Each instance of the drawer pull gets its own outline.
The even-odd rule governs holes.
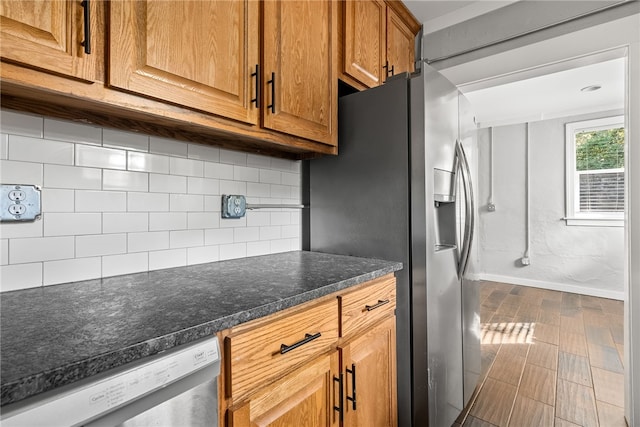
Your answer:
[[[280,354],[284,354],[320,337],[321,333],[319,332],[313,335],[306,333],[304,339],[289,346],[286,345],[281,343]]]
[[[370,306],[371,305],[366,305],[365,307],[367,311],[371,311],[384,305],[389,303],[391,301],[388,299],[384,300],[378,300],[378,303],[374,305]]]

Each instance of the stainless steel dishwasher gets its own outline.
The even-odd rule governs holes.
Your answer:
[[[217,338],[213,337],[177,347],[157,355],[140,360],[69,385],[2,408],[1,423],[3,427],[22,426],[85,426],[89,427],[140,426],[197,426],[218,427],[217,378],[220,372],[220,352]]]

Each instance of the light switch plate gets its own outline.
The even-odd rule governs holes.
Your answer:
[[[0,222],[23,222],[34,221],[41,218],[41,191],[39,187],[34,185],[8,184],[2,184],[0,187]]]

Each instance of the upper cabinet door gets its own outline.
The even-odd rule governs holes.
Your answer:
[[[51,72],[89,81],[104,81],[104,5],[102,1],[85,2],[90,7],[86,14],[80,1],[51,0],[27,1],[4,0],[0,2],[1,29],[0,50],[2,59]],[[84,48],[85,34],[89,35],[90,42],[86,53]]]
[[[258,28],[259,2],[250,0],[236,1],[218,0],[175,1],[152,0],[142,1],[121,0],[110,3],[110,39],[109,82],[111,86],[202,111],[253,124],[258,124],[258,102],[251,100],[256,98],[259,76],[252,75],[256,70],[259,58]]]
[[[360,1],[349,0],[344,2],[344,73],[350,76],[369,87],[379,86],[384,80],[383,66],[385,62],[386,52],[386,6],[383,0],[370,0]]]
[[[387,12],[387,57],[389,70],[388,71],[389,76],[404,72],[414,72],[414,63],[415,35],[406,23],[402,21],[395,11],[388,7]]]
[[[337,144],[337,28],[337,1],[297,0],[270,0],[264,2],[263,39],[263,127],[332,145]]]

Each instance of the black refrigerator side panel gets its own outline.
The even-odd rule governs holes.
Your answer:
[[[400,426],[412,426],[410,298],[410,277],[409,168],[408,79],[404,76],[392,80],[379,87],[339,98],[339,154],[335,157],[324,157],[309,161],[309,196],[310,212],[309,237],[310,249],[315,251],[400,261],[405,267],[397,273],[397,343],[398,413]]]

